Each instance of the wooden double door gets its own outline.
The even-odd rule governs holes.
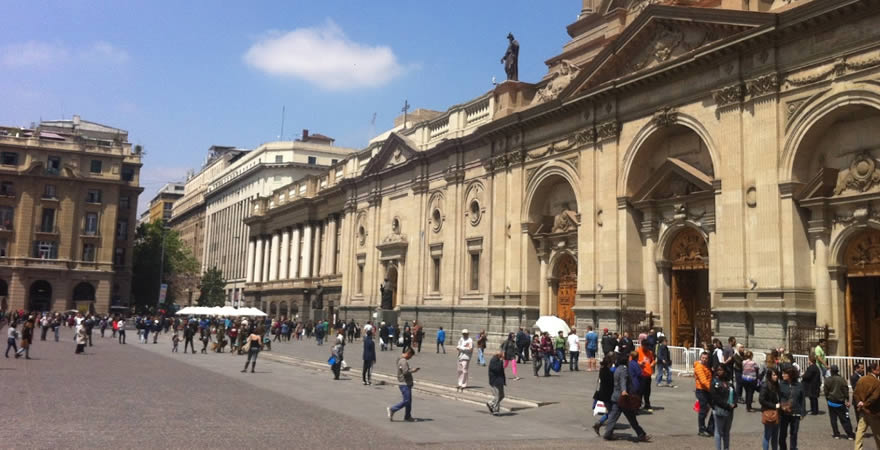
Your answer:
[[[558,281],[556,298],[557,302],[557,308],[556,315],[565,321],[570,326],[575,325],[575,315],[573,309],[575,303],[577,288],[577,263],[573,257],[569,255],[563,255],[557,265],[556,276]]]
[[[847,278],[846,303],[847,325],[847,355],[852,356],[875,357],[880,355],[880,276],[851,276]]]
[[[709,292],[709,274],[708,269],[691,269],[687,270],[672,270],[671,279],[670,332],[672,345],[690,347],[711,340],[711,306]]]

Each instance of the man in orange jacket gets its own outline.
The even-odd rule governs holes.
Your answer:
[[[647,339],[643,339],[638,350],[638,360],[641,370],[641,381],[642,395],[644,403],[644,411],[653,413],[651,405],[650,399],[653,370],[656,363],[656,359],[652,348]]]
[[[695,394],[699,404],[698,424],[699,428],[698,435],[710,437],[714,435],[714,417],[710,417],[708,425],[706,427],[706,418],[710,409],[710,393],[712,377],[711,369],[709,367],[709,352],[703,352],[700,356],[700,361],[695,362],[694,369],[696,388]]]

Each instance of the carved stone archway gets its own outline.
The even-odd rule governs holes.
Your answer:
[[[846,354],[853,356],[876,356],[880,351],[880,230],[873,228],[866,228],[851,239],[846,248],[843,261],[846,269],[845,321],[846,325]]]
[[[706,239],[698,230],[692,227],[682,227],[670,240],[664,252],[665,258],[662,266],[666,272],[663,277],[668,280],[669,298],[669,336],[673,345],[694,346],[710,340],[712,335],[712,315],[709,288],[709,254]]]

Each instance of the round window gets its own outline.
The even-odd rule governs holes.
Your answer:
[[[432,214],[432,221],[433,229],[436,233],[437,232],[439,231],[442,225],[442,219],[441,214],[439,209],[434,209],[433,213]]]
[[[477,200],[473,200],[470,204],[470,221],[472,225],[476,226],[480,222],[481,216],[481,208],[479,203]]]

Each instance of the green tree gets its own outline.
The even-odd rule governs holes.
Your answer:
[[[158,301],[161,280],[170,285],[166,294],[165,304],[169,305],[175,301],[174,295],[176,291],[172,285],[178,276],[198,273],[199,263],[192,255],[190,250],[181,240],[178,232],[164,227],[161,220],[143,224],[137,227],[133,257],[132,297],[137,310],[141,311],[155,307]],[[160,266],[165,277],[160,277]]]
[[[199,286],[200,290],[200,296],[198,300],[198,305],[210,307],[215,306],[224,306],[226,300],[225,289],[226,281],[223,276],[222,271],[216,267],[212,267],[203,273]]]

